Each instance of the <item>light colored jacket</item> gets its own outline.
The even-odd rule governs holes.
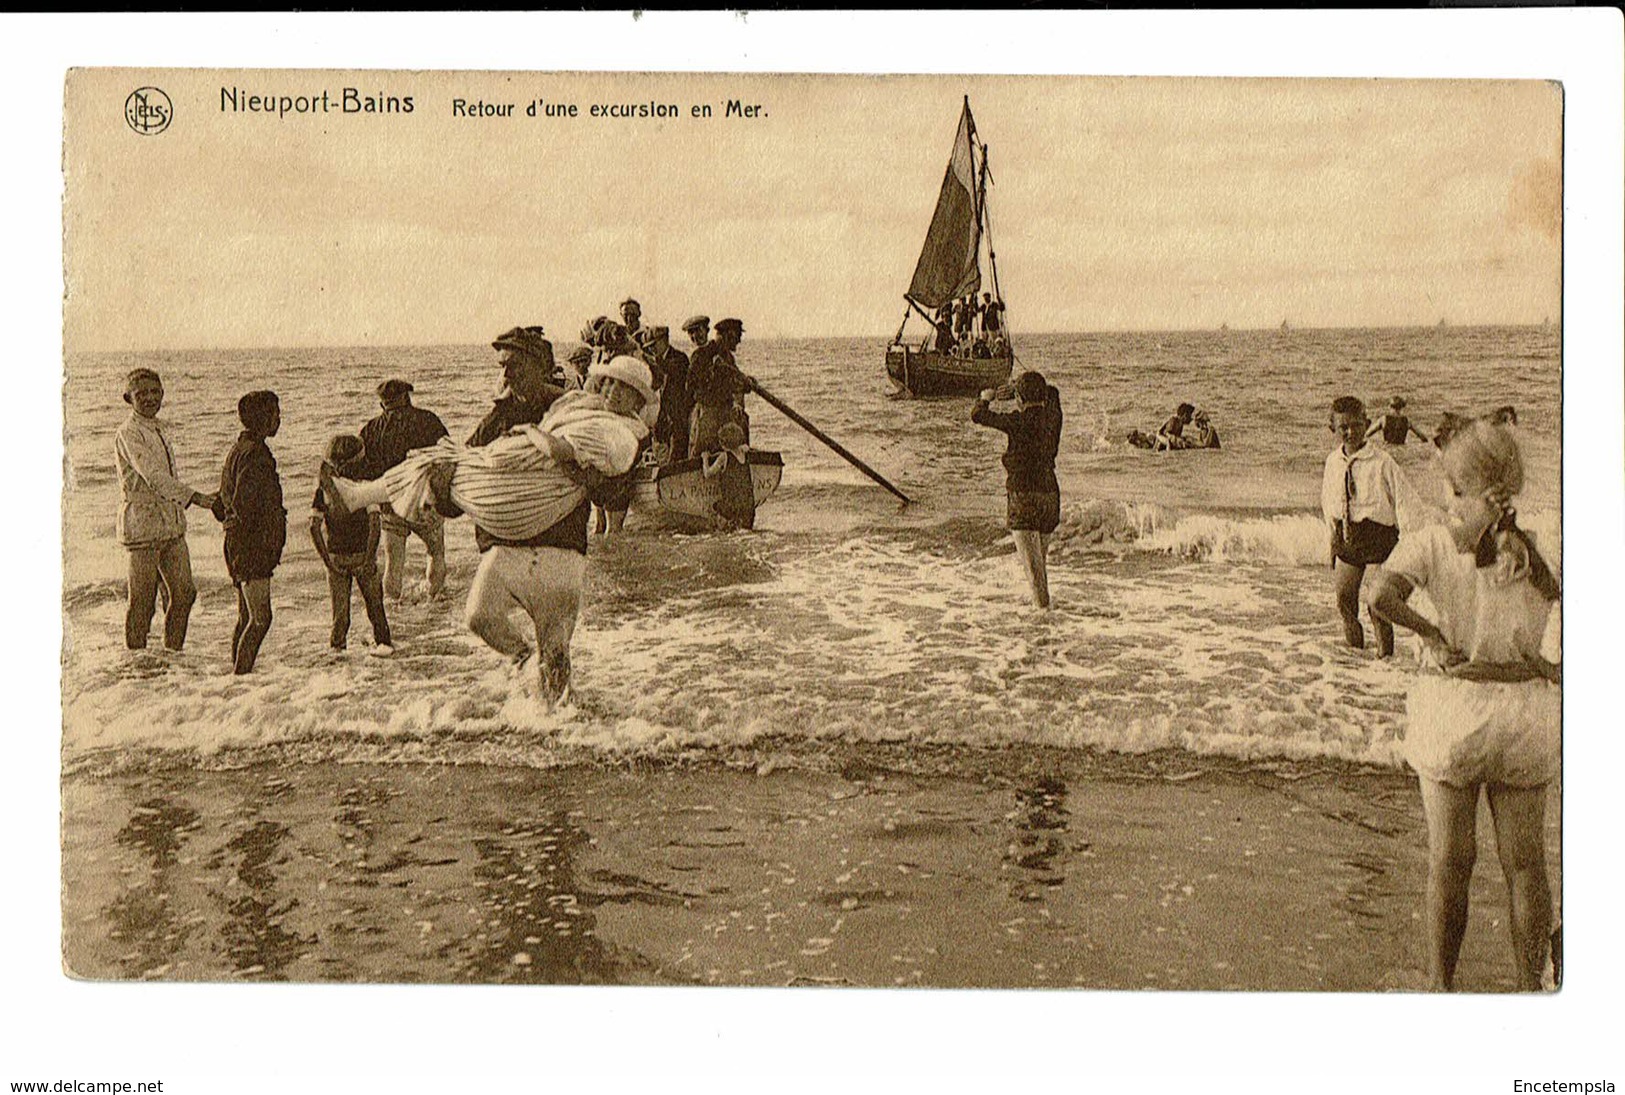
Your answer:
[[[193,488],[176,478],[173,453],[161,421],[132,412],[115,434],[114,449],[120,484],[121,503],[117,519],[117,534],[120,543],[129,547],[144,546],[167,541],[183,535],[186,530],[185,508],[194,493]]]

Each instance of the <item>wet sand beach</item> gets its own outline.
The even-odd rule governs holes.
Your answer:
[[[1328,448],[1324,404],[1336,391],[1407,392],[1418,409],[1516,402],[1530,469],[1519,516],[1560,566],[1560,331],[1533,327],[1035,335],[1021,352],[1066,394],[1062,521],[1050,549],[1053,612],[1031,612],[1005,527],[1001,440],[971,426],[963,403],[887,399],[872,339],[762,339],[748,343],[748,369],[909,492],[906,508],[775,412],[756,406],[752,443],[785,456],[785,477],[751,533],[679,532],[635,511],[623,536],[592,542],[569,706],[546,713],[462,621],[478,555],[468,521],[449,522],[447,593],[427,601],[415,573],[390,611],[395,656],[371,658],[358,612],[346,654],[331,654],[328,583],[301,525],[315,455],[371,413],[376,378],[404,374],[459,437],[489,409],[490,349],[482,344],[73,355],[63,568],[63,883],[66,962],[75,976],[103,979],[1141,988],[1362,991],[1422,988],[1425,842],[1418,793],[1398,754],[1418,644],[1408,635],[1386,661],[1346,648],[1332,606],[1317,493]],[[215,467],[238,427],[220,395],[276,375],[288,425],[275,441],[290,513],[290,543],[275,577],[275,622],[254,673],[237,678],[224,661],[236,612],[215,523],[199,516],[188,531],[200,595],[184,655],[130,654],[122,644],[127,560],[112,531],[118,482],[108,453],[124,404],[109,395],[136,362],[158,369],[178,415],[176,463],[193,475]],[[1461,988],[1485,993],[1511,988],[1499,871],[1486,822]],[[1157,460],[1121,441],[1179,390],[1218,414],[1225,450]],[[1448,488],[1419,445],[1396,455],[1416,484],[1418,520],[1437,520]]]
[[[1392,770],[1327,761],[1241,762],[1168,750],[1136,756],[1052,748],[760,745],[703,761],[550,767],[256,762],[246,767],[79,768],[63,784],[63,915],[65,968],[76,978],[189,981],[501,982],[581,984],[1407,991],[1425,987],[1421,916],[1426,844],[1415,782]],[[1458,982],[1463,992],[1511,991],[1503,891],[1484,810],[1470,924]],[[1560,894],[1559,794],[1551,793],[1547,825],[1551,875]]]

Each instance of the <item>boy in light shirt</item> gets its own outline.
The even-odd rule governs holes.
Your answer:
[[[1322,511],[1328,526],[1335,598],[1348,645],[1363,650],[1366,638],[1359,619],[1360,591],[1366,568],[1384,563],[1399,538],[1396,500],[1401,490],[1402,476],[1393,458],[1380,447],[1366,443],[1369,422],[1362,402],[1353,396],[1343,396],[1332,402],[1329,429],[1341,439],[1326,459],[1321,496]],[[1379,658],[1393,653],[1394,635],[1391,623],[1373,614]]]

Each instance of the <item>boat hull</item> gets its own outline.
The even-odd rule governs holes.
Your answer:
[[[714,505],[723,499],[722,488],[718,480],[705,477],[700,458],[690,458],[663,466],[643,465],[637,469],[632,496],[632,503],[641,509],[710,521],[718,520]],[[779,452],[750,449],[747,459],[755,505],[759,507],[777,490],[782,478],[783,462]]]
[[[974,395],[985,389],[997,387],[1009,381],[1013,367],[1013,355],[1008,352],[1001,356],[986,358],[969,358],[913,349],[905,345],[895,343],[887,347],[886,364],[888,378],[901,390],[916,396]]]

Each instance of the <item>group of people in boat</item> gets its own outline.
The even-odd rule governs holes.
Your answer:
[[[931,317],[934,331],[924,349],[931,349],[944,356],[957,356],[984,359],[1005,357],[1010,351],[1002,315],[1006,305],[989,292],[983,292],[980,302],[973,293],[945,304]]]
[[[680,327],[692,344],[687,354],[672,343],[668,326],[643,324],[641,304],[631,297],[621,302],[619,323],[603,314],[590,321],[580,332],[581,343],[568,357],[569,369],[559,371],[554,381],[568,387],[583,387],[590,365],[625,355],[642,361],[650,368],[660,408],[649,446],[662,465],[716,451],[718,434],[727,423],[734,422],[749,441],[750,421],[744,400],[755,384],[737,368],[734,355],[745,333],[741,320],[729,318],[716,322],[714,338],[708,315],[691,315]]]
[[[504,381],[496,401],[463,443],[454,442],[438,414],[412,404],[413,384],[395,376],[377,386],[380,412],[353,434],[336,435],[325,445],[311,507],[310,536],[328,577],[333,613],[330,646],[340,652],[347,644],[352,586],[359,588],[373,631],[375,655],[395,652],[384,600],[402,595],[408,536],[417,536],[429,551],[425,591],[433,599],[446,583],[444,519],[469,515],[481,555],[463,615],[469,629],[527,673],[535,667],[544,703],[563,697],[570,677],[569,649],[580,604],[592,506],[608,516],[602,532],[621,528],[645,452],[664,464],[693,459],[703,475],[742,476],[749,496],[747,394],[756,387],[734,359],[745,329],[741,320],[693,317],[683,325],[695,346],[692,360],[671,346],[666,327],[644,327],[636,300],[621,305],[621,324],[599,316],[583,330],[583,344],[560,367],[542,326],[511,327],[491,342]],[[182,650],[197,592],[186,541],[186,509],[204,507],[223,525],[225,566],[238,595],[238,618],[232,640],[233,672],[250,673],[272,622],[271,580],[286,547],[287,513],[277,461],[267,443],[280,431],[282,408],[275,391],[250,391],[237,401],[242,432],[224,461],[217,491],[198,491],[179,478],[168,423],[158,418],[164,399],[162,378],[149,367],[129,372],[122,397],[132,411],[115,433],[114,454],[121,494],[116,534],[130,556],[125,645],[144,650],[161,590],[165,603],[164,648]],[[750,525],[754,499],[717,512],[732,525]],[[518,607],[532,619],[533,637],[514,628],[508,613]],[[382,575],[375,560],[380,542],[386,551]]]

